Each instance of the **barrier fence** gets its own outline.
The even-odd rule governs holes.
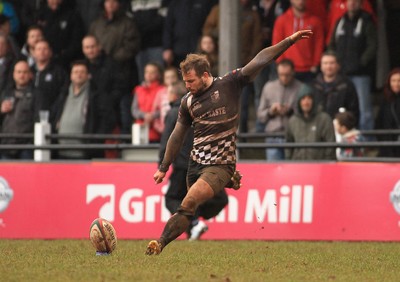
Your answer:
[[[49,161],[51,157],[50,151],[57,150],[105,150],[134,151],[142,150],[155,152],[158,148],[160,144],[149,144],[146,138],[148,131],[139,125],[132,125],[132,134],[50,134],[50,124],[41,122],[35,124],[35,134],[0,134],[0,139],[15,138],[20,139],[33,140],[32,144],[0,144],[0,151],[11,150],[35,150],[34,161]],[[270,143],[264,142],[266,137],[284,137],[284,132],[279,132],[275,133],[239,133],[238,138],[237,149],[242,150],[260,150],[270,148],[369,148],[392,147],[400,147],[400,141],[372,141],[349,144],[330,142],[304,143]],[[400,135],[400,129],[398,130],[369,130],[361,131],[362,136]],[[398,161],[398,158],[387,158],[370,157],[366,158],[362,158],[361,161]],[[56,144],[53,142],[62,139],[67,140],[81,140],[87,143],[77,144]],[[245,154],[239,154],[239,159],[245,159]],[[113,143],[104,143],[104,140],[113,141]],[[263,142],[257,142],[260,138]],[[348,159],[352,161],[355,159]]]

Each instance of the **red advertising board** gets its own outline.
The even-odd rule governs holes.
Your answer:
[[[400,241],[400,164],[384,163],[328,163],[324,164],[304,163],[239,163],[238,168],[243,174],[243,186],[239,191],[229,190],[229,204],[216,218],[208,222],[209,230],[202,238],[209,239],[302,240],[355,240]],[[170,215],[164,206],[163,195],[167,188],[167,183],[155,185],[152,177],[157,165],[150,163],[105,163],[0,163],[0,238],[88,238],[90,224],[96,217],[102,217],[112,222],[120,239],[134,239],[157,238]]]

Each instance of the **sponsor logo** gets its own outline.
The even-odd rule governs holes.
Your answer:
[[[9,205],[9,204],[13,197],[13,191],[10,187],[7,181],[2,177],[0,177],[0,213],[6,210]]]
[[[192,111],[195,111],[201,108],[202,106],[199,102],[195,102],[193,105]]]
[[[394,190],[390,192],[390,200],[392,203],[395,210],[399,215],[400,213],[400,179],[395,185],[393,189]]]
[[[313,209],[314,187],[311,185],[284,185],[277,189],[268,189],[264,191],[260,191],[256,189],[248,189],[247,200],[241,204],[236,196],[229,195],[229,204],[213,221],[220,223],[228,222],[233,223],[242,222],[246,223],[259,222],[263,222],[271,224],[311,224],[313,219]],[[88,184],[86,191],[86,204],[90,204],[100,198],[102,203],[99,209],[99,217],[106,218],[111,222],[115,220],[117,211],[124,222],[135,223],[145,222],[150,223],[159,221],[166,222],[171,215],[165,206],[165,197],[162,195],[154,195],[144,196],[144,189],[132,188],[125,191],[118,200],[116,196],[116,186],[113,184]],[[162,188],[163,194],[166,193],[167,185]],[[244,209],[239,205],[244,204]]]
[[[211,98],[211,102],[213,103],[217,103],[220,99],[219,91],[217,90],[210,94]]]

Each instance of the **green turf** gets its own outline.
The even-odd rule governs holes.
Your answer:
[[[400,243],[354,242],[281,242],[259,241],[200,241],[196,242],[178,241],[172,243],[158,256],[144,256],[147,241],[136,241],[122,240],[118,242],[117,250],[109,257],[97,257],[89,240],[0,240],[0,281],[174,281],[318,281],[399,281],[400,257]]]

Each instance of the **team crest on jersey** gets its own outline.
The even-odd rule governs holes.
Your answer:
[[[211,92],[211,102],[214,103],[218,102],[220,98],[219,91],[217,90],[218,91],[214,91],[212,94]]]

